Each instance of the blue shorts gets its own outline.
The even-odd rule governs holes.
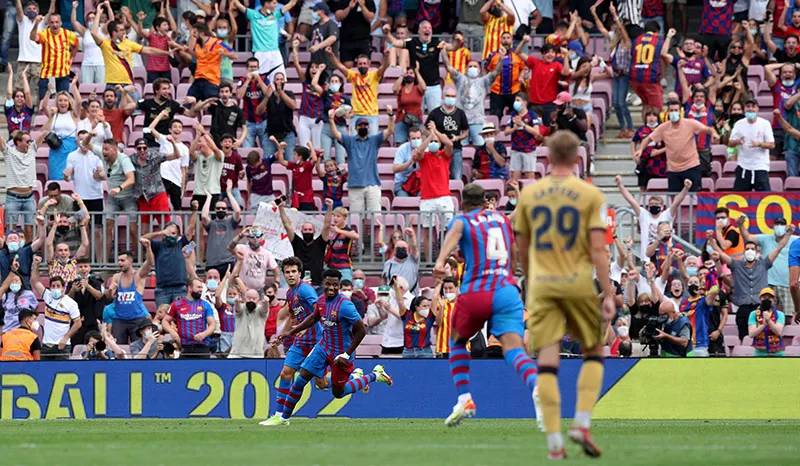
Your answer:
[[[515,333],[522,337],[524,332],[523,312],[524,308],[518,289],[514,286],[505,286],[493,291],[467,292],[459,295],[452,317],[452,325],[460,337],[469,338],[483,328],[484,324],[488,321],[491,333],[497,337],[507,333]]]
[[[314,346],[307,346],[293,345],[286,354],[284,364],[284,366],[288,367],[296,371],[300,369],[302,364],[306,358],[309,353],[313,350]]]
[[[331,366],[331,384],[334,386],[340,386],[344,384],[349,380],[349,376],[354,370],[353,356],[351,356],[349,363],[344,366],[340,366],[334,363],[333,356],[328,355],[322,346],[316,345],[313,349],[307,356],[300,367],[316,377],[320,378],[325,375],[327,366]]]

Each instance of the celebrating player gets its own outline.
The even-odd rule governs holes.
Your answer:
[[[282,262],[283,275],[289,287],[286,296],[286,305],[279,311],[279,315],[289,311],[297,323],[304,322],[306,318],[313,314],[317,301],[317,294],[312,286],[302,281],[303,266],[301,260],[296,257],[289,257]],[[295,373],[299,370],[305,358],[319,341],[322,335],[322,328],[319,323],[315,323],[305,332],[294,340],[293,345],[286,354],[285,361],[280,376],[277,399],[277,411],[270,419],[260,422],[265,424],[271,421],[276,423],[283,411],[285,400],[290,390]]]
[[[300,371],[284,401],[282,416],[273,416],[260,424],[268,426],[288,425],[294,408],[301,396],[304,388],[312,377],[323,377],[327,366],[331,367],[331,387],[334,398],[341,398],[365,388],[372,382],[381,382],[391,386],[392,380],[381,365],[376,365],[370,374],[350,380],[350,375],[354,370],[354,352],[366,334],[366,329],[352,302],[339,293],[342,273],[335,269],[328,269],[323,274],[324,300],[317,301],[314,312],[301,323],[278,337],[279,341],[286,337],[295,335],[322,323],[323,332],[321,341],[317,343],[302,363]]]
[[[597,458],[601,453],[589,433],[591,413],[600,391],[603,377],[602,320],[593,278],[594,267],[603,295],[603,309],[612,314],[616,313],[613,290],[610,285],[608,256],[605,248],[606,222],[606,207],[603,195],[598,189],[573,175],[573,168],[578,152],[579,140],[572,132],[558,130],[548,141],[552,174],[523,190],[518,203],[515,227],[521,253],[522,268],[527,278],[528,295],[527,304],[531,317],[528,321],[529,335],[534,350],[538,350],[539,377],[538,390],[544,416],[550,460],[566,458],[561,431],[560,394],[557,381],[560,342],[567,331],[579,340],[583,349],[584,360],[577,384],[577,402],[574,422],[568,433],[569,438],[581,446],[587,455]]]
[[[483,188],[475,183],[464,187],[462,196],[465,213],[453,219],[449,226],[445,241],[433,272],[439,278],[444,278],[446,261],[457,245],[466,261],[465,270],[451,325],[450,369],[458,395],[458,401],[444,423],[449,426],[457,426],[464,418],[473,417],[477,409],[470,392],[470,372],[471,356],[466,346],[470,337],[483,328],[487,321],[491,323],[492,333],[501,340],[505,359],[521,377],[531,391],[535,389],[537,373],[536,365],[523,349],[523,305],[514,279],[511,255],[514,238],[510,222],[502,213],[484,210],[485,193]]]

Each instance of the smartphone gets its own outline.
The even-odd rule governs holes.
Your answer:
[[[191,241],[187,246],[185,249],[184,253],[186,254],[190,254],[195,248],[196,247],[196,243],[193,241]]]
[[[278,206],[285,202],[285,198],[286,199],[284,195],[280,195],[275,199],[275,203],[277,207]]]
[[[311,271],[306,270],[304,274],[304,280],[309,281],[311,281]]]

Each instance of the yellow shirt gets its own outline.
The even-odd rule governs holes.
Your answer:
[[[501,37],[503,33],[508,32],[513,34],[514,24],[514,18],[504,14],[496,18],[490,14],[488,19],[484,24],[484,41],[482,59],[486,60],[492,52],[497,51],[501,45]]]
[[[364,77],[357,70],[348,70],[347,80],[353,84],[352,94],[352,105],[354,114],[362,116],[378,116],[378,107],[377,96],[379,80],[377,70],[371,70]]]
[[[105,39],[100,46],[104,61],[106,74],[105,81],[110,84],[119,84],[128,85],[133,83],[133,68],[131,62],[131,57],[132,53],[141,53],[143,46],[126,38],[119,43],[112,43],[112,39]]]
[[[555,177],[551,175],[521,190],[514,226],[517,232],[529,238],[528,262],[528,308],[531,307],[532,298],[573,298],[596,297],[590,251],[590,232],[594,230],[606,231],[606,206],[603,194],[594,186],[576,177]]]
[[[471,60],[471,53],[469,49],[463,47],[447,54],[452,67],[461,73],[465,75],[468,62]],[[447,84],[454,84],[449,72],[448,73],[445,82]]]

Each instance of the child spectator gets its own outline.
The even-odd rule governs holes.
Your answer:
[[[506,135],[511,135],[512,141],[510,159],[511,176],[515,181],[523,176],[527,179],[534,179],[536,170],[536,158],[535,149],[542,137],[539,130],[541,123],[538,115],[528,108],[529,97],[523,91],[515,95],[514,108],[511,114],[511,120],[506,126],[504,131]]]
[[[247,156],[247,166],[245,170],[247,178],[247,190],[249,197],[247,204],[248,209],[252,209],[257,208],[258,204],[262,202],[270,202],[275,199],[272,179],[271,166],[275,159],[275,155],[262,159],[258,151],[251,151]]]
[[[325,161],[323,169],[321,165],[317,164],[317,172],[324,185],[323,196],[326,199],[331,199],[333,202],[332,208],[337,208],[342,206],[343,186],[347,181],[347,174],[346,167],[344,171],[339,169],[334,160],[330,159]],[[327,204],[323,207],[323,211],[327,212],[328,208]]]
[[[308,147],[299,146],[294,148],[294,153],[298,162],[287,162],[284,157],[284,150],[287,143],[279,143],[275,136],[270,136],[270,140],[279,148],[276,154],[279,163],[292,171],[292,176],[293,184],[292,189],[291,206],[302,211],[316,211],[316,207],[313,201],[313,194],[312,179],[314,167],[317,163],[316,153]]]
[[[650,179],[667,178],[666,151],[663,142],[651,143],[646,147],[640,148],[641,152],[641,157],[636,157],[637,147],[659,124],[659,118],[656,112],[651,110],[646,113],[646,119],[645,124],[636,131],[631,141],[631,150],[633,154],[633,159],[637,166],[636,170],[638,177],[638,184],[641,189],[646,189],[648,183]]]
[[[329,126],[329,111],[332,109],[336,111],[342,106],[346,106],[344,110],[351,108],[351,100],[343,94],[343,79],[338,75],[334,74],[330,78],[324,97],[324,111],[322,116],[323,126],[321,134],[321,141],[324,161],[331,158],[331,149],[334,145],[334,141]],[[338,141],[335,144],[335,150],[336,164],[340,165],[345,163],[345,158],[346,150]],[[337,116],[333,117],[337,128],[341,134],[348,134],[347,125],[345,116]]]
[[[352,280],[352,263],[350,258],[350,254],[353,241],[359,240],[359,234],[353,231],[347,224],[349,213],[347,209],[342,206],[333,210],[333,215],[332,224],[330,230],[333,234],[332,238],[328,241],[328,249],[325,256],[325,262],[328,267],[339,270],[342,274],[342,280]],[[327,208],[332,208],[332,201],[326,198],[325,202]]]

